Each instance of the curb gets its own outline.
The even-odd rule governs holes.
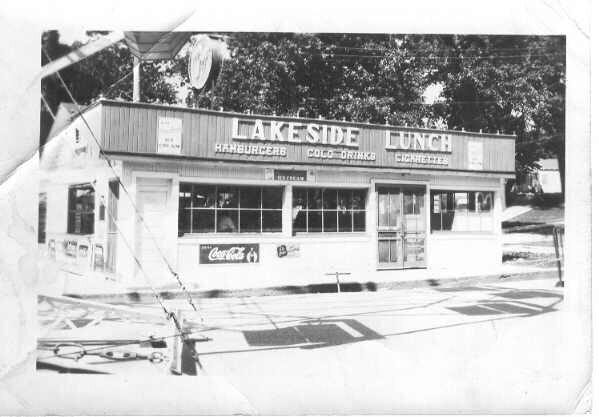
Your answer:
[[[557,271],[550,269],[549,270],[509,274],[484,275],[468,277],[389,282],[382,282],[378,283],[372,282],[363,283],[357,282],[340,283],[341,292],[374,292],[382,290],[394,290],[424,288],[456,288],[490,283],[551,278],[557,279]],[[195,298],[220,298],[243,297],[275,296],[320,293],[337,293],[337,286],[334,282],[317,284],[298,286],[294,285],[233,290],[224,290],[218,289],[202,291],[194,290],[189,290],[190,295]],[[153,302],[155,298],[152,291],[144,289],[139,291],[131,291],[120,293],[90,294],[63,294],[70,297],[109,303],[113,302],[142,303]],[[166,289],[158,292],[163,299],[185,299],[187,295],[180,290]]]

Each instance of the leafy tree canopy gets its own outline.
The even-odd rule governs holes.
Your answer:
[[[182,92],[189,91],[184,100],[188,106],[263,114],[299,114],[303,116],[424,127],[440,126],[460,130],[512,133],[517,134],[516,153],[518,172],[527,172],[540,157],[557,157],[562,175],[564,171],[565,82],[565,38],[554,36],[479,36],[344,34],[227,33],[222,34],[232,55],[224,64],[215,87],[209,91],[191,89],[187,75],[187,56],[181,56],[170,62],[143,63],[141,89],[142,101],[169,103],[177,102],[177,92],[173,86],[173,79],[179,79]],[[131,99],[132,79],[109,86],[132,72],[132,57],[124,44],[118,43],[60,72],[79,103],[88,103],[101,94],[110,98]],[[55,77],[49,77],[42,82],[42,92],[54,109],[60,101],[69,101]],[[77,47],[60,44],[57,31],[44,33],[42,45],[54,59]],[[440,95],[434,103],[425,103],[424,94],[431,85],[440,86]]]

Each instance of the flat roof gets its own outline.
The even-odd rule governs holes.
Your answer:
[[[385,129],[391,127],[423,132],[448,133],[477,136],[489,138],[516,139],[516,134],[510,134],[478,132],[460,130],[440,129],[416,127],[405,125],[379,124],[372,123],[327,119],[309,118],[287,115],[282,115],[251,113],[244,113],[228,111],[224,111],[201,108],[192,108],[187,106],[138,102],[114,100],[102,98],[93,103],[84,110],[86,111],[100,104],[128,107],[147,108],[182,111],[200,114],[210,114],[223,115],[241,118],[265,118],[306,123],[333,123],[337,125],[356,126]]]

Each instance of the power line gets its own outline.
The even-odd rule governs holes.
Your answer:
[[[459,55],[455,56],[445,55],[398,55],[399,58],[433,59],[455,60],[462,59],[485,59],[494,60],[507,59],[526,58],[546,56],[548,57],[553,56],[561,56],[566,57],[565,53],[546,53],[544,54],[529,54],[507,55]],[[342,58],[372,58],[376,59],[387,58],[391,58],[394,56],[390,54],[379,55],[375,54],[365,55],[367,54],[340,54],[323,51],[324,52],[314,52],[304,53],[304,55],[322,56],[328,58],[333,58],[337,57]]]
[[[99,149],[99,156],[104,160],[115,175],[120,185],[129,199],[137,218],[145,228],[152,241],[158,250],[158,252],[168,268],[170,273],[177,281],[180,287],[187,296],[189,303],[196,312],[197,308],[193,302],[192,298],[184,285],[181,281],[178,274],[174,269],[162,251],[154,235],[149,228],[147,224],[139,212],[134,201],[108,157],[104,152],[100,143],[93,130],[79,108],[77,116],[81,118],[86,126]],[[74,104],[79,106],[59,72],[54,74],[57,76],[65,90]],[[49,55],[43,47],[42,49],[48,58],[50,59]],[[141,269],[144,276],[148,277],[142,269]],[[141,265],[137,259],[136,262]]]

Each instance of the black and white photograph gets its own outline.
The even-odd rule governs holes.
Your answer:
[[[34,56],[32,77],[23,76],[30,104],[20,106],[32,146],[3,168],[2,238],[17,245],[0,251],[6,314],[14,318],[4,328],[18,330],[3,349],[11,359],[1,363],[0,412],[10,414],[354,415],[359,414],[563,414],[591,412],[591,276],[589,51],[572,40],[590,42],[588,22],[575,20],[590,2],[569,6],[550,1],[517,6],[514,1],[494,18],[481,5],[462,1],[452,15],[467,26],[410,21],[425,8],[416,5],[395,23],[382,9],[372,13],[373,23],[321,24],[328,19],[280,15],[262,3],[226,25],[216,6],[148,12],[158,25],[143,25],[143,6],[129,24],[121,18],[90,23],[40,20],[28,46]],[[509,14],[517,10],[537,16],[526,29],[527,17]],[[475,7],[471,16],[460,14],[467,3]],[[246,24],[262,13],[267,23]]]

